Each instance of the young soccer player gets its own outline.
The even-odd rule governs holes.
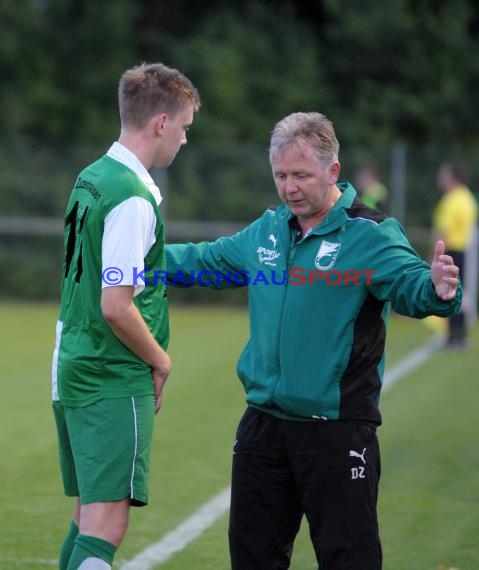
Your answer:
[[[147,171],[152,167],[165,167],[171,164],[182,145],[186,144],[186,133],[200,104],[199,94],[190,81],[179,71],[157,64],[144,64],[124,72],[119,85],[120,136],[105,155],[82,171],[76,181],[68,203],[65,220],[65,256],[53,367],[53,406],[58,434],[61,471],[66,495],[76,497],[75,514],[60,554],[60,570],[102,570],[111,568],[114,555],[126,532],[130,506],[147,505],[149,464],[154,415],[160,408],[163,387],[172,366],[166,352],[168,341],[168,309],[164,286],[144,287],[135,276],[164,268],[164,226],[159,207],[162,194]]]

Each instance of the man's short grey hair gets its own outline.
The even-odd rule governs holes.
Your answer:
[[[311,145],[315,151],[320,162],[329,164],[334,161],[338,160],[339,150],[339,144],[337,140],[332,122],[324,115],[316,112],[297,112],[287,116],[277,123],[272,133],[269,152],[270,162],[272,162],[277,155],[284,150],[295,149],[301,150],[305,144]]]

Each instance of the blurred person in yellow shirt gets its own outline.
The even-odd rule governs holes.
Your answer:
[[[477,205],[475,197],[466,184],[467,180],[467,170],[462,164],[451,162],[443,162],[437,171],[437,184],[443,194],[433,212],[433,226],[435,234],[433,242],[439,239],[445,241],[447,253],[453,257],[460,270],[460,275],[463,285],[465,284],[466,262],[466,253],[472,241],[477,218]],[[467,325],[466,318],[468,293],[465,288],[462,309],[460,313],[449,318],[446,344],[446,348],[464,348],[467,341]]]

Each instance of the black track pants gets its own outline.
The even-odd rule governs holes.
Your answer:
[[[306,422],[284,420],[248,407],[239,425],[234,448],[229,536],[232,570],[281,570],[289,568],[294,539],[299,529],[303,513],[307,517],[311,536],[320,570],[381,570],[382,556],[378,532],[376,506],[380,466],[378,445],[374,427],[349,421],[328,421]]]

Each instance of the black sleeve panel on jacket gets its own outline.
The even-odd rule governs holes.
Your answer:
[[[342,377],[340,384],[340,419],[353,417],[380,424],[381,416],[378,407],[379,394],[381,389],[381,380],[377,369],[384,351],[386,335],[386,328],[382,315],[385,303],[380,301],[370,294],[365,299],[354,325],[353,342],[348,363]]]

